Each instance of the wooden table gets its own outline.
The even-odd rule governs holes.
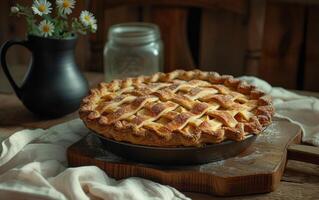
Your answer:
[[[260,200],[273,199],[319,199],[319,166],[317,165],[290,160],[292,161],[288,161],[286,169],[280,185],[277,190],[271,193],[236,197],[226,198],[229,199],[256,199]],[[0,137],[7,137],[19,130],[26,128],[46,128],[78,117],[77,112],[73,113],[61,118],[55,119],[41,119],[37,118],[27,111],[15,95],[11,94],[0,94]],[[85,74],[89,81],[91,86],[95,85],[99,82],[103,80],[103,75],[95,73],[87,73]],[[216,197],[203,194],[191,193],[184,193],[188,196],[195,200],[212,199],[226,199],[224,198]],[[318,93],[301,92],[302,94],[309,95],[319,96]]]

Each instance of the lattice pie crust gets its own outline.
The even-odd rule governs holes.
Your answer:
[[[89,95],[83,101],[79,113],[81,118],[89,129],[106,137],[119,141],[129,142],[135,144],[166,147],[187,146],[200,146],[213,143],[219,143],[225,140],[242,141],[249,134],[258,134],[266,126],[271,123],[271,119],[274,112],[270,97],[253,86],[227,75],[220,75],[216,72],[188,71],[177,70],[170,73],[157,73],[151,76],[141,76],[134,78],[128,78],[124,80],[115,80],[110,83],[100,83],[99,87],[91,90]]]

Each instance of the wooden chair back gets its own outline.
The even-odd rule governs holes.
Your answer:
[[[112,20],[107,18],[106,13],[120,7],[126,6],[131,7],[138,7],[139,12],[138,17],[138,21],[152,22],[158,25],[161,31],[161,35],[164,45],[165,71],[170,71],[177,68],[192,69],[203,64],[202,60],[209,58],[208,52],[204,48],[210,44],[205,44],[206,40],[201,38],[204,36],[210,39],[215,36],[205,35],[206,30],[200,30],[207,27],[204,25],[189,24],[189,18],[193,8],[204,10],[208,12],[213,12],[222,10],[233,13],[237,16],[244,18],[249,14],[248,0],[184,0],[158,0],[154,1],[148,0],[116,0],[118,1],[108,0],[103,1],[95,0],[91,0],[91,7],[98,17],[99,32],[90,38],[91,50],[91,58],[88,64],[91,70],[100,71],[103,61],[102,54],[106,39],[108,29],[111,24],[105,21]],[[248,45],[247,49],[245,52],[246,65],[255,65],[257,59],[260,55],[261,46],[261,37],[257,34],[255,29],[260,28],[253,22],[248,21],[243,23],[253,24],[253,26],[249,26],[248,33],[255,32],[249,42],[243,42],[244,46]],[[188,38],[191,33],[204,33],[198,34],[197,43],[195,48],[189,43],[195,38]],[[208,68],[207,67],[203,70],[216,70],[221,71],[220,69]],[[195,27],[199,30],[189,30],[189,26]],[[242,73],[241,70],[237,70],[237,74]],[[247,68],[252,71],[254,66]],[[242,62],[237,66],[243,66]],[[231,73],[231,69],[227,71]],[[205,21],[204,23],[210,23]],[[252,62],[249,61],[251,58]]]
[[[101,71],[103,64],[103,48],[105,44],[108,29],[112,24],[133,21],[142,21],[156,23],[160,27],[164,47],[165,71],[170,71],[178,68],[187,69],[198,68],[204,70],[215,71],[225,74],[231,74],[235,76],[244,75],[253,75],[258,76],[272,84],[292,89],[302,89],[319,91],[317,80],[319,57],[319,30],[318,26],[319,8],[317,1],[308,1],[296,0],[292,1],[274,0],[156,0],[90,0],[90,8],[97,14],[99,31],[90,38],[91,57],[88,63],[89,69],[95,71]]]

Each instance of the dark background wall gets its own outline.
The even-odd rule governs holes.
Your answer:
[[[99,30],[96,35],[81,37],[78,42],[76,54],[78,64],[83,70],[92,71],[102,71],[103,67],[100,61],[101,51],[106,41],[107,30],[113,24],[132,21],[140,21],[153,22],[159,24],[165,45],[166,70],[168,71],[176,68],[212,70],[237,76],[247,74],[258,76],[276,85],[293,89],[299,89],[319,91],[319,84],[317,80],[319,73],[319,6],[316,1],[288,0],[283,1],[275,0],[211,0],[209,6],[176,6],[166,5],[137,4],[133,3],[114,6],[118,0],[86,0],[77,2],[74,16],[78,16],[80,11],[84,9],[93,10],[98,16],[98,21],[103,14],[104,19],[99,25]],[[16,3],[31,5],[31,0],[1,0],[0,5],[0,44],[10,38],[25,38],[25,23],[23,19],[9,16],[10,7]],[[26,65],[30,59],[30,52],[20,47],[14,47],[8,54],[9,63],[12,67],[12,71],[26,70]],[[0,70],[0,84],[5,80]],[[19,78],[23,72],[15,72]],[[178,0],[170,0],[174,2]]]

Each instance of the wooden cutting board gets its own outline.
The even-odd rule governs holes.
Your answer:
[[[259,135],[254,143],[245,151],[235,157],[220,161],[211,163],[193,166],[159,166],[130,162],[104,150],[103,146],[97,137],[91,134],[69,147],[67,153],[69,164],[71,166],[95,165],[101,168],[111,177],[118,179],[134,176],[150,179],[160,183],[170,185],[182,191],[206,193],[223,196],[237,195],[270,192],[276,189],[281,180],[287,159],[287,147],[294,143],[300,143],[301,137],[301,131],[299,127],[289,122],[281,120],[275,120],[263,133]]]

